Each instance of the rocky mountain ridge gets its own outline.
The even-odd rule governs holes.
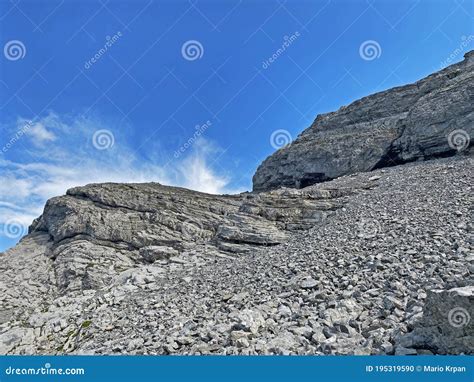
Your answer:
[[[474,113],[472,105],[474,101],[474,50],[466,53],[462,62],[452,65],[413,84],[397,87],[365,97],[341,108],[337,111],[317,116],[313,124],[305,130],[290,144],[285,146],[266,159],[258,168],[253,178],[253,191],[266,191],[282,187],[301,188],[320,182],[329,180],[351,173],[371,170],[418,160],[424,160],[454,155],[459,147],[466,150],[465,144],[472,145],[469,138],[473,135]],[[456,131],[449,139],[448,135]]]
[[[69,189],[65,195],[49,199],[41,216],[33,222],[26,237],[15,247],[0,255],[0,354],[418,354],[450,354],[471,353],[474,348],[474,265],[472,225],[472,160],[469,141],[474,117],[472,52],[461,62],[412,85],[369,96],[339,111],[318,117],[314,126],[302,133],[296,141],[267,159],[254,176],[257,191],[235,195],[211,195],[156,183],[138,184],[95,184]],[[417,159],[428,159],[448,155],[455,157],[395,165]],[[321,160],[332,170],[319,177]],[[369,132],[377,138],[367,141],[363,132]],[[454,131],[461,132],[461,140],[449,136]],[[385,161],[397,154],[393,164]]]

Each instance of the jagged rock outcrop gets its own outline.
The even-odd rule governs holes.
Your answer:
[[[413,351],[423,349],[432,351],[438,354],[471,354],[474,348],[474,323],[470,321],[474,318],[474,286],[468,286],[460,288],[453,288],[449,290],[433,290],[428,292],[425,306],[423,316],[414,326],[414,330],[398,339],[397,340],[398,350],[405,352],[407,348]]]
[[[253,178],[253,191],[266,191],[282,187],[301,188],[348,174],[414,161],[453,155],[462,150],[469,150],[474,129],[474,50],[465,55],[464,61],[437,72],[413,84],[394,88],[360,99],[347,106],[341,107],[338,111],[319,115],[311,126],[300,134],[292,143],[282,148],[266,159],[258,168]]]
[[[47,256],[55,260],[54,265],[59,291],[97,289],[109,284],[115,275],[137,263],[174,260],[181,258],[185,261],[191,254],[199,254],[205,257],[225,256],[247,253],[260,246],[274,246],[287,241],[289,232],[309,228],[343,206],[349,195],[373,185],[369,182],[346,189],[290,190],[283,189],[257,195],[246,193],[238,195],[210,195],[181,188],[164,186],[156,183],[144,184],[96,184],[70,189],[65,196],[53,198],[47,202],[43,215],[34,222],[29,233],[46,233],[50,238],[52,244]]]

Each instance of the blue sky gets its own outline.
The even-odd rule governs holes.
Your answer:
[[[293,139],[321,113],[332,111],[363,96],[398,85],[409,83],[462,58],[462,54],[474,47],[473,1],[329,1],[151,1],[36,1],[0,0],[0,35],[3,54],[0,58],[0,251],[13,245],[25,231],[33,218],[41,214],[45,201],[73,186],[106,181],[129,182],[155,181],[215,193],[230,193],[251,189],[251,178],[258,164],[281,144]]]

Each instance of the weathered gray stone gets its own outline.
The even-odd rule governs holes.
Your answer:
[[[152,263],[158,260],[168,259],[169,257],[178,255],[178,251],[171,247],[163,246],[148,246],[140,248],[139,253],[146,261]]]
[[[339,109],[335,112],[319,115],[311,126],[300,134],[291,144],[280,149],[264,161],[257,170],[253,178],[253,191],[266,191],[282,187],[301,188],[349,174],[416,160],[454,155],[459,151],[468,150],[468,145],[473,143],[474,113],[472,105],[474,101],[474,50],[465,55],[464,61],[437,72],[413,84],[398,87],[365,97]]]
[[[301,282],[301,288],[306,289],[311,289],[316,287],[317,285],[318,287],[318,282],[311,277],[305,277]]]
[[[406,348],[425,349],[434,350],[438,353],[445,354],[472,354],[474,347],[474,286],[466,286],[468,287],[455,288],[448,290],[435,290],[429,291],[422,317],[412,332],[398,338],[397,343],[401,346]]]
[[[265,320],[260,311],[253,309],[243,309],[237,316],[238,324],[235,326],[239,329],[250,332],[256,334],[260,328],[265,325]]]

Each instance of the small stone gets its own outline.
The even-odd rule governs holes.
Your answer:
[[[291,309],[288,306],[284,305],[280,305],[278,308],[278,314],[283,317],[291,317],[292,313]]]
[[[187,263],[188,262],[184,260],[179,257],[175,256],[169,258],[170,262],[182,265],[186,265]]]
[[[194,340],[190,337],[181,336],[181,337],[176,338],[176,342],[179,344],[184,345],[188,345],[192,343],[193,341]]]
[[[144,344],[144,340],[141,338],[137,338],[130,341],[127,346],[127,351],[133,351],[139,348]]]
[[[234,294],[228,293],[227,293],[223,295],[222,298],[223,301],[227,301],[231,299],[233,295]]]
[[[385,342],[383,344],[382,342],[381,348],[385,354],[392,354],[394,349],[393,345],[391,343]]]
[[[248,339],[243,337],[244,338],[239,338],[235,341],[237,346],[241,348],[246,348],[250,346]]]
[[[311,277],[306,277],[308,278],[303,279],[300,285],[302,289],[311,289],[316,287],[317,285],[318,287],[318,282]]]
[[[234,341],[236,341],[242,338],[246,338],[251,334],[245,331],[239,330],[235,330],[230,333],[230,338]]]
[[[314,330],[314,332],[311,338],[311,340],[317,344],[322,343],[326,340],[326,336],[324,335],[323,330]]]
[[[257,310],[245,309],[239,313],[237,317],[238,320],[237,329],[239,329],[250,332],[256,334],[260,328],[265,325],[265,320],[261,313]]]
[[[143,257],[146,261],[152,263],[158,260],[162,260],[167,259],[178,254],[178,251],[171,247],[163,246],[147,246],[139,249],[139,255]]]
[[[401,347],[402,346],[397,346],[395,349],[395,355],[416,355],[418,354],[416,349]]]

